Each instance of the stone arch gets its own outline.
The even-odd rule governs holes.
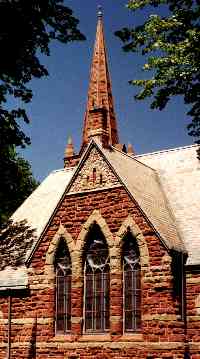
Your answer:
[[[84,224],[78,237],[76,243],[76,248],[74,254],[74,258],[76,258],[74,265],[75,266],[74,270],[77,274],[81,269],[82,272],[82,259],[85,242],[89,230],[93,224],[97,224],[100,228],[100,229],[104,236],[108,246],[109,253],[110,259],[110,263],[112,262],[112,258],[113,238],[112,234],[105,220],[102,216],[99,210],[94,210],[87,220]],[[72,263],[72,267],[73,269],[73,265]]]
[[[141,269],[148,269],[149,271],[150,264],[148,247],[145,239],[140,229],[131,216],[129,215],[122,224],[116,236],[116,242],[117,244],[120,248],[120,252],[121,254],[123,240],[122,242],[122,240],[128,231],[130,231],[133,236],[136,240],[138,245],[140,256]]]
[[[60,222],[60,225],[56,233],[52,239],[50,243],[46,254],[45,265],[45,274],[47,274],[49,278],[54,278],[55,273],[54,272],[54,261],[56,250],[58,246],[60,239],[62,238],[64,239],[69,250],[70,255],[71,257],[71,261],[73,261],[74,242],[72,237],[63,225]]]
[[[113,245],[113,237],[111,232],[105,220],[102,216],[99,210],[94,210],[87,220],[84,224],[78,237],[76,244],[76,250],[78,250],[82,253],[85,242],[85,239],[88,232],[92,224],[97,223],[100,228],[106,240],[109,250]]]

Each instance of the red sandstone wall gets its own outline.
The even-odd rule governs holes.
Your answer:
[[[184,334],[183,323],[179,317],[180,306],[177,299],[173,295],[173,283],[171,273],[170,258],[167,251],[152,230],[140,211],[128,196],[124,188],[115,188],[82,194],[66,196],[61,204],[35,253],[29,269],[30,277],[30,295],[13,299],[12,318],[12,354],[11,359],[33,358],[42,359],[48,358],[61,359],[71,358],[76,359],[102,359],[111,358],[128,359],[132,358],[153,359],[169,358],[173,359],[184,358]],[[102,216],[106,221],[114,237],[125,219],[130,214],[142,232],[148,247],[150,259],[150,271],[142,271],[142,325],[141,332],[133,335],[123,335],[122,328],[122,280],[120,272],[111,274],[111,284],[110,291],[111,295],[110,314],[111,319],[110,328],[110,333],[103,336],[89,336],[82,333],[82,322],[83,294],[82,277],[74,276],[72,280],[72,335],[63,337],[54,335],[54,295],[53,278],[47,278],[45,271],[46,254],[50,244],[59,227],[61,221],[75,242],[84,223],[95,209],[99,209]],[[0,344],[0,359],[5,359],[6,336],[5,332],[7,325],[7,310],[6,299],[0,299],[0,309],[2,313],[0,332],[1,337]],[[188,311],[193,316],[193,292],[199,290],[192,282],[189,290]],[[189,326],[190,340],[200,341],[196,332],[199,327],[199,323],[193,327],[193,321]],[[191,357],[193,359],[199,358],[195,348]]]
[[[190,352],[192,356],[192,359],[199,359],[200,357],[200,270],[198,267],[198,269],[190,271],[187,272],[187,326],[188,340],[190,343]]]

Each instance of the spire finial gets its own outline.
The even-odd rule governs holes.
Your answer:
[[[83,135],[82,148],[89,143],[90,138],[93,137],[98,138],[102,142],[103,146],[109,145],[113,145],[119,142],[118,137],[117,124],[114,110],[114,106],[111,87],[111,82],[109,73],[103,27],[102,14],[101,7],[98,7],[98,14],[95,44],[94,48],[90,74],[87,105],[83,127]]]
[[[69,135],[67,141],[68,146],[70,144],[71,146],[72,142],[72,138],[71,135]]]
[[[72,138],[73,137],[69,136],[67,141],[67,145],[65,151],[65,157],[70,157],[74,155],[74,148]]]
[[[98,18],[102,18],[103,14],[102,10],[102,6],[100,5],[98,5],[98,11],[97,15],[98,13]]]

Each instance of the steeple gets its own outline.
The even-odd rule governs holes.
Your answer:
[[[82,148],[86,146],[91,138],[95,138],[101,142],[103,146],[114,145],[119,142],[118,135],[116,118],[114,108],[111,85],[111,82],[109,74],[103,27],[102,11],[100,7],[98,13],[97,30],[91,69],[87,104],[84,122],[82,144]]]

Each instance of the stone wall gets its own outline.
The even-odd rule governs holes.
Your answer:
[[[190,268],[187,272],[186,276],[187,286],[187,327],[188,339],[190,350],[191,356],[192,354],[192,359],[196,359],[200,358],[200,268],[194,267],[196,268]]]
[[[124,188],[118,187],[89,192],[66,195],[56,212],[34,255],[29,267],[29,292],[25,293],[20,297],[16,292],[12,302],[12,338],[11,359],[33,358],[42,359],[49,358],[58,359],[94,359],[119,358],[154,359],[169,358],[173,359],[184,358],[185,344],[185,338],[184,323],[181,319],[179,298],[175,297],[171,267],[171,257],[139,209],[128,196]],[[94,221],[99,225],[107,241],[110,254],[110,332],[104,335],[89,335],[83,332],[83,284],[82,255],[86,236],[90,226]],[[142,326],[140,332],[129,334],[123,333],[123,326],[121,248],[122,239],[128,228],[136,238],[141,256],[142,318]],[[72,260],[72,327],[71,334],[66,336],[56,335],[54,329],[55,294],[54,285],[55,281],[53,266],[54,254],[61,236],[66,240]],[[0,359],[4,359],[7,342],[7,298],[0,298],[0,315]],[[198,310],[198,297],[192,298],[192,294],[195,289],[191,282],[191,299]],[[196,340],[196,347],[199,340],[193,331],[191,323],[191,340]],[[192,353],[191,359],[198,359],[197,347]]]

